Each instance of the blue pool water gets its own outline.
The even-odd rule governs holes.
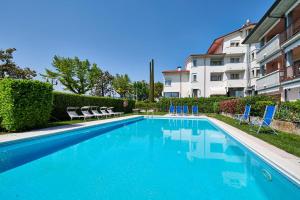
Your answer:
[[[141,119],[136,121],[117,123],[104,126],[98,126],[65,133],[59,135],[5,145],[0,146],[0,200],[7,200],[21,199],[26,200],[64,200],[68,199],[77,200],[114,199],[118,200],[127,199],[133,200],[152,199],[162,200],[173,199],[228,199],[232,200],[237,199],[286,199],[300,199],[300,191],[299,186],[289,180],[252,153],[210,122],[206,120],[157,119]]]

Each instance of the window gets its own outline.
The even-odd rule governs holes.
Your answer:
[[[230,74],[230,79],[232,80],[239,79],[239,74]]]
[[[193,67],[196,67],[197,65],[197,59],[194,59],[193,62]]]
[[[198,97],[198,89],[193,89],[192,92],[192,97]]]
[[[260,69],[257,69],[256,73],[256,77],[258,77],[260,74]]]
[[[197,74],[192,74],[192,80],[193,82],[197,82]]]
[[[252,77],[255,77],[255,72],[256,71],[252,70]]]
[[[255,60],[255,52],[252,52],[251,55],[251,59],[252,61]]]
[[[164,92],[164,97],[165,97],[169,98],[174,97],[178,98],[179,96],[179,92]]]
[[[213,81],[222,81],[222,74],[211,74],[210,80]]]
[[[231,57],[230,59],[230,63],[240,63],[240,58],[238,57]]]
[[[223,65],[223,58],[220,58],[216,59],[211,59],[210,61],[210,65],[213,66],[218,66]]]
[[[231,41],[230,43],[230,47],[238,47],[239,45],[239,41]]]
[[[171,86],[171,80],[165,80],[165,86]]]

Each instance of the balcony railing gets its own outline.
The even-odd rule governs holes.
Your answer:
[[[241,71],[246,70],[246,64],[244,63],[227,63],[226,66],[226,71]]]
[[[280,40],[281,44],[285,42],[291,38],[295,35],[300,32],[300,19],[297,20],[293,23],[288,26],[285,31],[280,34]]]
[[[277,86],[280,84],[280,71],[278,70],[273,72],[272,72],[262,77],[257,79],[256,84],[257,90],[260,90],[272,87]]]
[[[269,41],[258,51],[257,52],[257,61],[260,62],[272,55],[280,50],[280,38],[279,34],[275,36]]]
[[[224,50],[224,53],[231,54],[237,54],[246,53],[246,47],[244,46],[239,46],[235,47],[229,46],[230,47],[226,47]]]
[[[284,81],[287,81],[292,80],[296,78],[299,78],[300,76],[300,65],[296,66],[297,65],[293,66],[290,66],[285,68],[284,75]]]
[[[244,79],[232,79],[225,81],[227,82],[226,86],[229,88],[235,88],[246,87],[246,80]]]

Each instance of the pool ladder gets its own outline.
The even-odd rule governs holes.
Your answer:
[[[271,182],[272,181],[272,177],[271,173],[266,170],[267,169],[262,169],[261,171],[263,176],[264,176],[266,180]]]

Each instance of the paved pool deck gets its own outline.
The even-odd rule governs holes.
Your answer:
[[[131,119],[142,116],[140,115],[132,115],[128,116],[118,117],[99,120],[85,122],[84,120],[83,122],[70,125],[65,125],[52,127],[41,129],[31,131],[15,133],[11,133],[0,135],[0,144],[3,143],[8,142],[25,139],[41,136],[56,134],[64,131],[68,131],[77,129],[92,126],[99,125],[111,122],[114,122],[127,119]]]
[[[242,144],[262,158],[280,171],[285,174],[291,179],[295,182],[300,185],[300,158],[284,151],[266,142],[244,132],[234,127],[216,119],[205,116],[171,116],[167,115],[163,116],[154,116],[146,116],[144,117],[169,118],[169,117],[176,118],[189,118],[208,119],[219,127],[224,130],[236,140]],[[18,133],[12,133],[0,135],[0,144],[2,143],[19,140],[41,136],[49,135],[53,134],[57,134],[63,131],[68,131],[86,127],[108,123],[126,119],[131,119],[142,116],[140,115],[131,115],[122,117],[99,120],[79,123],[71,125],[60,126],[48,128],[26,132]]]

